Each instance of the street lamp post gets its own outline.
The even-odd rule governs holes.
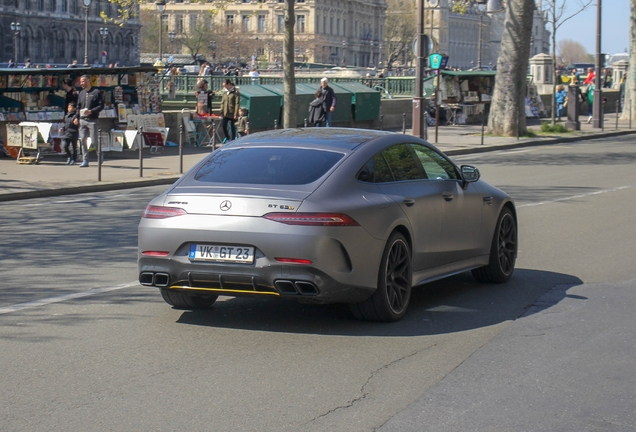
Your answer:
[[[163,35],[162,36],[163,30],[163,13],[165,10],[166,4],[165,0],[160,0],[156,2],[157,11],[159,12],[159,63],[163,64]]]
[[[477,67],[478,71],[482,69],[482,37],[483,17],[485,12],[485,8],[488,0],[475,0],[476,4],[481,7],[479,10],[480,11],[479,16],[478,42],[478,50]]]
[[[172,31],[168,32],[168,34],[170,42],[170,49],[173,54],[175,53],[174,45],[174,41],[176,37],[176,33]]]
[[[346,65],[346,61],[345,52],[347,44],[347,43],[344,39],[342,42],[342,66],[345,67]]]
[[[11,30],[13,34],[14,42],[14,61],[17,66],[18,60],[18,37],[20,33],[21,29],[21,23],[19,22],[12,22],[10,25]]]
[[[382,43],[380,43],[378,49],[378,67],[381,67],[382,61],[382,51],[383,47]]]
[[[99,30],[102,40],[102,62],[106,65],[107,52],[105,50],[105,42],[109,32],[108,28],[104,27],[103,27]]]
[[[212,64],[214,67],[216,56],[216,42],[214,41],[210,41],[209,44],[209,48],[211,52]]]
[[[597,0],[597,13],[596,17],[597,19],[596,28],[597,32],[596,39],[596,60],[595,64],[596,70],[594,81],[593,100],[593,128],[603,128],[603,101],[601,80],[602,70],[601,37],[601,22],[602,0]]]
[[[88,17],[91,0],[83,0],[83,2],[85,9],[85,15],[84,48],[84,66],[88,66]]]
[[[255,48],[255,54],[253,64],[253,66],[256,66],[258,62],[258,43],[259,37],[257,36],[255,36],[255,43],[256,41]]]
[[[239,42],[237,42],[235,43],[236,49],[236,67],[239,68],[239,59],[240,61],[239,54],[239,46],[240,46]]]

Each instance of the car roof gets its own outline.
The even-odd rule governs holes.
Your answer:
[[[364,129],[346,128],[314,128],[283,129],[261,132],[249,135],[241,139],[223,147],[224,148],[251,146],[280,146],[299,147],[297,146],[316,148],[327,150],[349,151],[365,143],[385,136],[394,135],[393,132]]]

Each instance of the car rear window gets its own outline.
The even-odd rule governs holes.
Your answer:
[[[312,149],[260,147],[256,148],[240,148],[223,150],[214,154],[197,172],[194,177],[197,181],[213,183],[249,184],[292,185],[310,184],[321,177],[335,165],[345,155],[341,153]]]

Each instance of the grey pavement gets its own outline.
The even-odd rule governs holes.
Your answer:
[[[177,147],[166,147],[161,154],[150,154],[146,149],[143,160],[143,170],[140,170],[138,151],[106,152],[104,162],[101,167],[101,179],[98,181],[98,169],[95,155],[91,154],[91,165],[86,168],[65,165],[66,157],[60,154],[47,154],[39,164],[28,165],[16,163],[15,159],[0,156],[0,201],[8,201],[41,197],[140,187],[151,185],[170,184],[179,178],[181,163]],[[482,145],[481,125],[439,126],[435,141],[435,127],[428,127],[428,140],[449,155],[453,155],[506,149],[534,145],[547,144],[636,133],[636,129],[631,129],[628,121],[619,121],[617,127],[614,115],[606,116],[604,131],[582,121],[580,131],[574,131],[564,134],[526,138],[484,136]],[[185,147],[183,151],[183,172],[187,171],[213,149],[209,147],[197,148]],[[534,131],[539,131],[540,127],[536,119],[529,127]],[[410,134],[412,129],[406,129],[405,133]]]

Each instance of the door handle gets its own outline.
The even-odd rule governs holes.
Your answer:
[[[413,206],[415,204],[415,200],[410,198],[405,198],[403,201],[406,206],[409,207]]]
[[[445,201],[452,201],[454,199],[454,195],[453,194],[448,192],[445,192],[442,194]]]
[[[483,203],[487,205],[492,205],[493,203],[493,197],[491,196],[485,196],[487,197],[483,197]]]

